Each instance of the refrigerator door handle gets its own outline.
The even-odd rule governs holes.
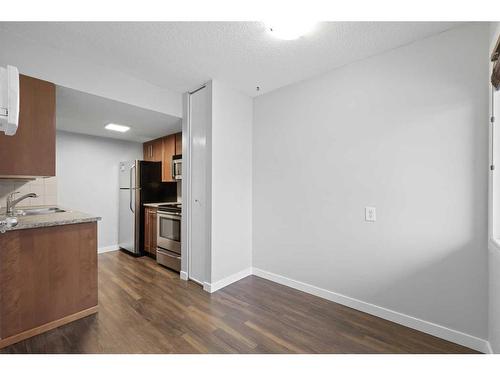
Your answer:
[[[129,192],[129,206],[132,213],[135,213],[133,208],[132,201],[132,196],[133,192],[132,181],[133,171],[135,168],[135,164],[130,168],[129,185],[130,185]]]

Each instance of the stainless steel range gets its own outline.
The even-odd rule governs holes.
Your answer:
[[[157,217],[157,250],[156,254],[158,263],[180,272],[181,266],[181,223],[182,211],[180,203],[174,203],[172,204],[166,204],[158,206]]]

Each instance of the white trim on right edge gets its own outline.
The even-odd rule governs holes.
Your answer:
[[[335,302],[360,311],[385,319],[426,333],[484,353],[491,353],[489,346],[489,342],[480,338],[461,332],[433,323],[410,316],[350,297],[308,284],[295,280],[254,267],[253,274],[257,276],[316,296]]]

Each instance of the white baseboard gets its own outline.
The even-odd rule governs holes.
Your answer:
[[[115,244],[117,245],[106,246],[100,247],[98,249],[98,253],[104,253],[112,251],[116,251],[119,250],[119,245]]]
[[[487,343],[487,347],[485,353],[490,354],[496,354],[493,351],[493,350],[489,341]]]
[[[257,268],[253,268],[253,274],[271,281],[305,292],[349,307],[420,331],[458,344],[485,353],[491,353],[491,348],[488,341],[477,337],[426,321],[391,310],[369,303],[318,287],[295,280]]]
[[[205,282],[203,287],[206,292],[212,293],[231,284],[248,276],[252,275],[252,268],[250,267],[246,269],[231,275],[214,283],[209,283]]]
[[[213,291],[210,283],[206,282],[204,282],[203,285],[203,290],[209,293],[213,293],[215,291]]]
[[[183,271],[180,271],[180,279],[182,280],[186,280],[186,281],[188,280],[188,276],[187,272]]]

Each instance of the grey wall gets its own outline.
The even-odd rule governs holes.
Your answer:
[[[211,149],[212,180],[211,192],[212,196],[211,211],[211,282],[214,283],[241,271],[248,270],[252,265],[252,127],[253,105],[251,98],[232,89],[219,81],[212,81],[212,112]]]
[[[493,352],[500,353],[500,241],[500,227],[499,223],[500,215],[500,191],[498,187],[500,186],[500,179],[498,166],[500,165],[500,152],[499,147],[500,143],[500,135],[497,130],[495,142],[495,163],[497,167],[490,187],[491,201],[493,209],[492,208],[491,234],[496,243],[490,243],[489,254],[489,341]],[[492,23],[490,37],[490,51],[494,48],[496,42],[500,34],[500,23]],[[500,93],[495,92],[495,112],[497,119],[500,112]],[[496,125],[498,130],[498,120]]]
[[[126,160],[142,159],[142,144],[65,132],[57,131],[56,153],[58,189],[58,204],[73,209],[101,216],[103,220],[98,223],[98,245],[101,251],[116,248],[118,243],[118,162]]]
[[[389,52],[342,67],[325,75],[296,84],[256,98],[254,104],[253,161],[253,266],[271,272],[482,338],[487,338],[487,189],[488,99],[486,87],[488,72],[488,24],[472,24],[455,29]],[[375,223],[364,222],[364,206],[376,206],[378,219]]]

